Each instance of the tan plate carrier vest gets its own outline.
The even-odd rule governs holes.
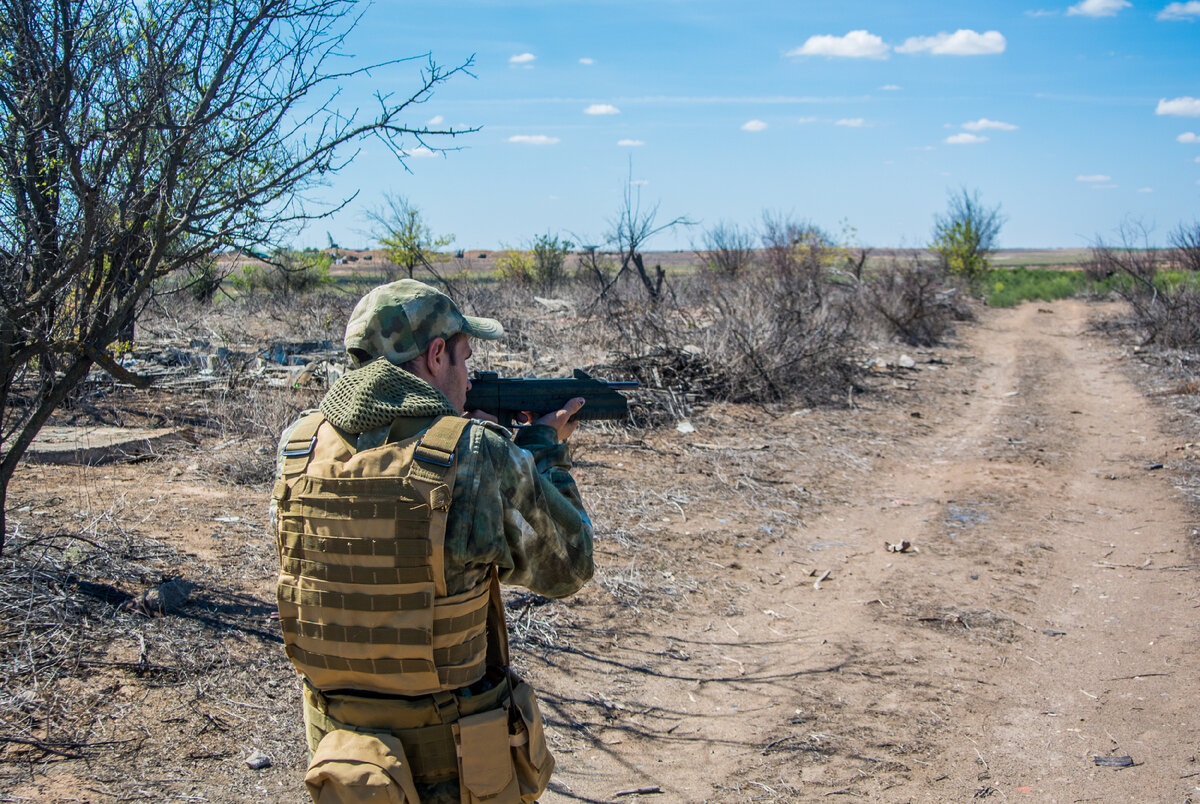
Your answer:
[[[444,567],[446,521],[456,477],[455,449],[469,420],[458,416],[441,416],[425,433],[403,441],[355,451],[317,412],[300,420],[284,446],[282,469],[273,493],[277,504],[277,544],[281,561],[278,602],[286,653],[305,678],[305,721],[314,760],[305,779],[315,802],[416,802],[415,782],[430,784],[458,778],[464,804],[534,802],[547,787],[555,762],[545,743],[541,716],[532,690],[509,670],[507,631],[496,566],[472,590],[447,595]],[[492,686],[472,695],[461,691],[488,673]],[[377,785],[390,777],[400,788],[376,797]],[[383,442],[385,429],[370,436]]]
[[[423,435],[357,452],[347,444],[319,412],[301,419],[284,447],[282,470],[273,492],[277,503],[277,544],[282,564],[277,593],[286,654],[316,690],[362,690],[391,695],[416,696],[457,689],[479,680],[485,672],[488,650],[489,578],[467,591],[448,596],[445,582],[444,547],[446,520],[455,481],[455,447],[469,419],[453,416],[440,417]]]

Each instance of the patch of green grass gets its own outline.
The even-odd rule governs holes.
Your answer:
[[[979,281],[978,287],[990,307],[1011,307],[1026,301],[1051,301],[1087,293],[1104,292],[1105,289],[1088,279],[1082,271],[1073,271],[1018,267],[1014,268],[995,268],[988,271]]]

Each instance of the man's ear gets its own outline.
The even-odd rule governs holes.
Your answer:
[[[431,376],[438,377],[445,366],[449,362],[449,358],[446,340],[440,337],[435,337],[428,345],[423,357],[427,368]]]

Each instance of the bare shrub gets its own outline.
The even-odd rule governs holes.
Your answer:
[[[198,469],[203,473],[238,486],[265,487],[273,481],[275,470],[275,454],[279,436],[305,409],[316,408],[321,398],[321,391],[266,387],[250,384],[243,387],[232,387],[200,400],[200,405],[193,408],[193,415],[201,416],[220,439],[216,444],[207,445],[197,456]]]
[[[685,217],[677,217],[665,222],[660,222],[658,203],[643,208],[639,186],[632,181],[632,166],[630,179],[625,186],[622,205],[616,216],[609,221],[610,229],[606,239],[619,256],[620,266],[614,277],[613,282],[634,270],[651,305],[659,303],[663,299],[666,274],[661,265],[655,265],[652,272],[645,266],[642,251],[649,240],[659,234],[680,225],[689,226],[693,223]],[[607,294],[612,282],[603,289],[603,294]]]
[[[714,289],[708,352],[733,376],[730,400],[760,402],[798,399],[810,404],[828,403],[841,400],[852,385],[855,372],[850,358],[855,339],[852,327],[854,320],[853,304],[847,289],[812,274],[752,282],[743,282]]]
[[[1101,281],[1122,274],[1136,286],[1153,290],[1153,281],[1163,263],[1163,256],[1158,248],[1152,247],[1149,242],[1149,231],[1142,223],[1126,222],[1117,229],[1115,242],[1106,242],[1103,238],[1097,237],[1091,249],[1091,255],[1085,267],[1086,275],[1094,281]]]
[[[755,236],[753,231],[739,227],[736,223],[721,221],[703,232],[702,247],[696,250],[696,254],[706,269],[731,278],[738,276],[751,266],[755,256],[754,246]]]
[[[763,263],[772,273],[780,277],[792,277],[800,274],[819,275],[832,265],[839,251],[832,237],[818,226],[809,221],[798,221],[786,214],[767,211],[763,213],[762,226]]]
[[[1126,223],[1118,229],[1116,243],[1106,243],[1101,237],[1096,240],[1089,265],[1089,275],[1119,278],[1113,287],[1132,309],[1135,326],[1142,331],[1143,344],[1193,350],[1200,346],[1200,288],[1193,282],[1186,281],[1176,284],[1159,281],[1160,270],[1169,264],[1168,257],[1160,249],[1149,245],[1149,230],[1139,223]]]
[[[618,267],[611,256],[599,251],[597,246],[583,246],[581,251],[577,254],[574,275],[576,282],[590,287],[597,296],[602,295],[605,288],[614,281]]]
[[[1189,224],[1181,222],[1171,233],[1169,237],[1169,243],[1173,250],[1172,261],[1177,269],[1200,273],[1200,219]]]
[[[610,310],[611,326],[624,333],[629,349],[617,364],[645,385],[671,391],[679,397],[697,401],[722,400],[759,403],[799,400],[812,404],[841,400],[852,383],[855,371],[849,356],[855,340],[851,331],[854,316],[851,293],[817,275],[756,277],[754,282],[730,280],[710,274],[678,287],[676,305]]]
[[[955,287],[948,287],[941,272],[916,260],[906,265],[894,260],[885,270],[867,276],[860,285],[862,301],[868,313],[881,321],[888,335],[914,346],[930,346],[938,343],[952,330],[953,322],[971,317],[970,308],[958,300]]]

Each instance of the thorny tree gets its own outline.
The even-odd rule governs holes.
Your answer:
[[[298,223],[333,210],[308,207],[298,194],[354,158],[345,148],[375,134],[402,160],[402,138],[418,142],[465,133],[467,129],[408,127],[401,120],[407,109],[428,99],[434,88],[471,64],[446,69],[425,61],[414,92],[406,97],[376,95],[378,108],[364,115],[334,105],[341,87],[368,68],[337,72],[328,67],[357,18],[349,0],[0,0],[0,333],[0,546],[3,550],[5,495],[18,461],[51,414],[96,365],[126,381],[133,381],[107,351],[115,341],[131,338],[136,316],[170,273],[202,262],[221,250],[248,249],[278,241]]]

